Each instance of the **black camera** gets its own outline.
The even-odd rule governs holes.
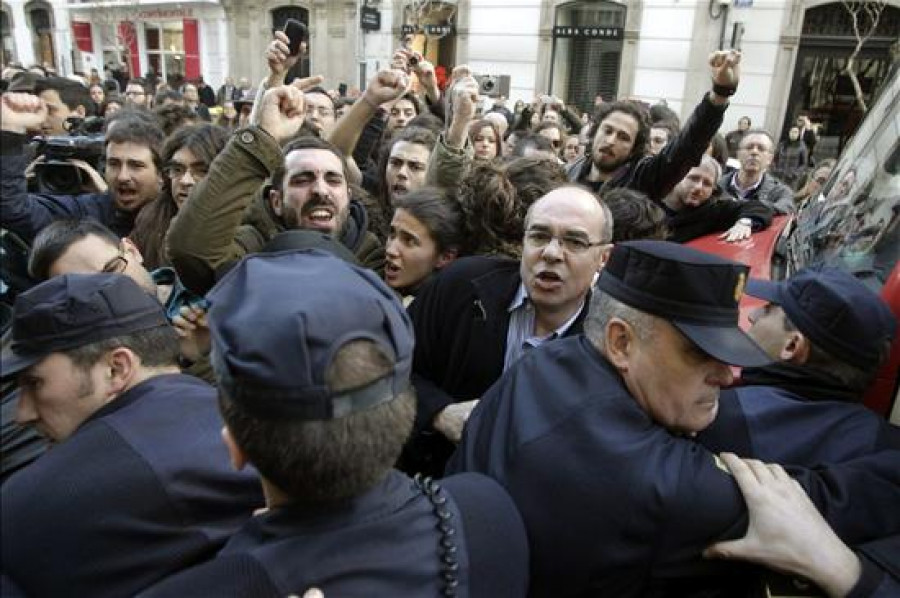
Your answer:
[[[43,161],[35,164],[35,175],[37,191],[45,193],[72,195],[79,194],[89,182],[85,173],[69,161],[75,159],[84,161],[97,170],[105,149],[102,130],[105,123],[102,118],[92,117],[87,119],[73,118],[68,119],[70,135],[39,138],[34,142],[36,146],[36,155],[45,157]]]

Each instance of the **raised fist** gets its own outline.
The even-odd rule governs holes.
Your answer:
[[[297,86],[287,85],[267,90],[262,98],[258,118],[259,126],[268,133],[280,143],[295,135],[301,127],[305,117],[305,98],[301,90]]]
[[[0,129],[7,131],[24,134],[29,130],[37,130],[47,118],[48,114],[46,103],[38,97],[27,93],[4,93],[0,102]]]

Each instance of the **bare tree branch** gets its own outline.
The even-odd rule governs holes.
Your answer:
[[[856,60],[865,44],[875,33],[882,13],[887,5],[886,0],[853,1],[849,0],[841,0],[841,4],[845,9],[850,17],[853,30],[857,43],[847,60],[844,71],[850,79],[853,86],[857,102],[863,111],[867,111],[867,107],[862,89],[856,71]],[[865,21],[861,25],[860,20]]]

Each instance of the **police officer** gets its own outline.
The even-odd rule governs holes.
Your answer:
[[[747,527],[745,508],[739,489],[716,457],[689,438],[714,421],[721,387],[733,382],[730,365],[759,366],[770,360],[738,327],[738,305],[749,268],[682,246],[660,241],[635,241],[617,244],[603,269],[585,321],[585,334],[543,345],[528,353],[489,390],[473,413],[448,471],[480,471],[492,476],[507,488],[525,520],[531,548],[531,594],[535,596],[613,595],[638,596],[714,588],[735,596],[745,589],[745,579],[701,574],[703,549],[715,540],[739,537]],[[850,466],[832,466],[827,473],[790,467],[818,507],[828,506],[828,521],[844,539],[853,542],[895,532],[900,524],[900,512],[889,506],[900,497],[900,452],[864,456]]]
[[[191,564],[211,557],[263,501],[258,481],[248,472],[232,472],[220,439],[221,424],[214,388],[196,378],[178,373],[178,341],[159,302],[129,277],[118,274],[64,274],[36,286],[16,298],[10,343],[1,360],[3,376],[18,375],[20,390],[17,420],[36,428],[53,443],[50,451],[3,484],[0,539],[3,575],[28,596],[130,596]]]
[[[226,426],[223,436],[235,467],[256,466],[265,492],[267,509],[241,529],[214,560],[173,578],[148,591],[147,596],[287,596],[317,588],[327,596],[435,596],[440,595],[523,596],[527,585],[527,544],[521,519],[509,497],[493,480],[477,474],[464,474],[435,483],[426,479],[413,480],[391,469],[412,426],[416,401],[409,381],[413,345],[412,324],[393,292],[373,273],[316,248],[247,257],[225,276],[209,294],[213,365],[219,382],[221,407]]]

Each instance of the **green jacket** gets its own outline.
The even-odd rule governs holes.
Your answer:
[[[236,132],[225,148],[212,163],[207,177],[195,188],[190,199],[181,209],[170,225],[166,240],[168,255],[185,287],[203,296],[215,283],[217,272],[248,254],[260,251],[269,240],[285,228],[271,210],[263,192],[263,185],[284,159],[279,144],[262,129],[252,126]],[[368,224],[365,208],[357,200],[351,200],[350,213],[340,239],[357,257],[361,265],[382,272],[384,265],[384,248],[375,236],[367,230]]]

